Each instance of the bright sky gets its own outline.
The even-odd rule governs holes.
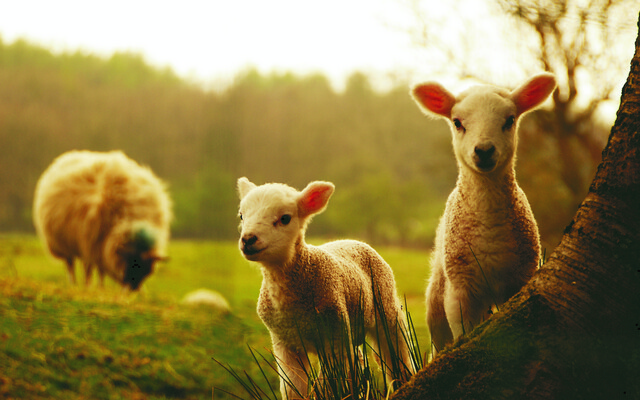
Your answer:
[[[58,52],[79,50],[107,57],[117,51],[129,51],[142,54],[148,62],[160,67],[169,66],[180,75],[213,88],[225,88],[237,73],[255,66],[261,73],[292,71],[298,74],[321,72],[330,78],[336,89],[342,89],[346,77],[356,70],[364,72],[373,78],[374,87],[384,90],[396,83],[393,77],[412,82],[437,79],[455,92],[466,86],[447,65],[448,59],[442,52],[427,52],[414,44],[419,38],[408,33],[416,21],[409,8],[416,0],[190,0],[172,1],[156,0],[0,0],[0,38],[9,43],[21,37]],[[518,32],[506,33],[504,22],[494,17],[488,6],[494,2],[473,0],[452,2],[439,0],[420,0],[420,5],[427,16],[432,31],[437,33],[436,43],[458,35],[471,41],[471,48],[451,49],[454,56],[469,60],[469,70],[480,72],[490,69],[499,84],[514,86],[536,70],[524,71],[519,65],[527,56],[528,46]],[[635,27],[628,44],[630,56],[635,36]]]
[[[407,33],[388,26],[401,26],[407,11],[398,0],[325,0],[321,2],[305,0],[193,0],[170,1],[126,0],[93,1],[81,0],[17,0],[0,2],[0,35],[6,43],[21,37],[56,51],[71,51],[80,50],[106,56],[116,51],[131,51],[143,54],[147,61],[158,66],[169,66],[180,75],[202,82],[223,82],[230,79],[239,71],[253,65],[262,72],[279,71],[292,71],[302,74],[321,72],[328,76],[339,88],[347,75],[356,70],[383,76],[387,71],[402,73],[416,68],[418,50],[411,46],[411,38]]]

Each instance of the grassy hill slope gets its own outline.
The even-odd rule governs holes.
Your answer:
[[[271,346],[268,333],[256,315],[255,309],[261,278],[258,268],[243,260],[233,242],[175,241],[170,246],[171,261],[159,269],[145,284],[142,293],[127,296],[110,280],[105,288],[73,286],[67,283],[63,264],[47,256],[34,236],[0,235],[0,396],[7,398],[64,399],[196,399],[211,398],[213,386],[243,396],[242,390],[231,376],[213,361],[212,356],[261,382],[262,376],[249,351],[247,345],[267,356]],[[428,349],[422,296],[427,258],[424,252],[384,248],[381,252],[395,269],[400,293],[405,294],[416,323],[422,348]],[[228,299],[232,309],[229,314],[203,306],[185,306],[179,301],[185,294],[201,287],[219,291]],[[214,399],[231,398],[220,390],[215,390]],[[278,387],[276,374],[267,375],[274,388]]]

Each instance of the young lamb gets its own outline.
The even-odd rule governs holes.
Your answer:
[[[54,257],[65,260],[70,281],[76,283],[74,259],[79,257],[84,263],[86,285],[90,282],[94,266],[97,267],[101,286],[103,286],[105,273],[129,290],[137,290],[148,275],[154,270],[154,262],[165,259],[165,248],[168,241],[171,216],[171,203],[164,185],[149,168],[141,166],[118,151],[107,152],[71,151],[59,156],[43,173],[36,186],[33,211],[34,222],[38,235]]]
[[[364,314],[364,333],[374,340],[374,347],[381,356],[386,366],[392,366],[392,352],[398,355],[407,370],[413,370],[407,345],[399,331],[405,328],[405,319],[397,294],[392,270],[377,252],[365,243],[351,240],[334,241],[316,247],[305,243],[305,231],[313,215],[323,211],[334,190],[334,185],[328,182],[313,181],[301,192],[283,184],[274,183],[257,186],[245,178],[239,178],[238,185],[240,200],[241,235],[238,246],[246,259],[260,263],[263,280],[257,307],[258,314],[271,333],[274,352],[283,374],[291,379],[294,387],[290,387],[281,379],[280,388],[284,399],[291,399],[298,394],[307,395],[307,375],[302,371],[309,371],[310,364],[305,351],[317,355],[318,333],[317,321],[325,321],[331,331],[329,336],[337,337],[346,326],[350,336],[357,327],[353,325],[357,317],[359,307]],[[392,335],[390,343],[398,343],[398,348],[390,349],[380,326],[381,316],[374,307],[374,286]],[[365,338],[350,337],[358,346]],[[328,350],[336,344],[327,339],[325,345]]]
[[[449,121],[453,137],[453,147],[459,171],[456,187],[448,198],[444,214],[437,229],[434,252],[431,259],[432,273],[426,293],[427,319],[435,352],[482,322],[491,308],[498,307],[521,289],[537,270],[540,256],[540,243],[537,225],[525,194],[517,184],[514,169],[519,119],[525,113],[539,106],[555,89],[556,83],[553,74],[543,73],[533,77],[513,91],[487,85],[473,87],[456,97],[438,84],[430,82],[414,86],[411,95],[426,114],[445,118]]]

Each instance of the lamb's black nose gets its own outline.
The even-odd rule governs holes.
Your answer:
[[[252,235],[248,236],[242,237],[242,242],[244,246],[250,246],[256,243],[258,238],[257,237],[256,235]]]
[[[480,158],[478,159],[485,161],[490,159],[494,153],[495,151],[495,146],[491,144],[485,144],[487,145],[482,145],[476,146],[474,150],[476,155]]]

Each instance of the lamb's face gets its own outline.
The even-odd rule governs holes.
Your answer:
[[[458,100],[451,110],[450,122],[452,130],[454,151],[459,162],[463,166],[482,174],[488,174],[496,171],[500,171],[505,167],[510,165],[514,157],[517,144],[516,129],[518,116],[516,106],[508,97],[508,92],[504,93],[493,87],[481,86],[473,88],[459,96]]]
[[[443,117],[449,120],[452,128],[454,150],[460,166],[482,174],[490,174],[501,171],[507,166],[511,165],[515,152],[517,141],[516,131],[519,117],[525,113],[536,108],[554,91],[556,84],[554,76],[548,73],[543,73],[534,76],[512,91],[492,86],[475,86],[456,97],[436,82],[427,82],[414,86],[411,91],[411,95],[422,110],[429,115]]]
[[[240,250],[246,259],[269,264],[281,264],[289,260],[293,255],[296,241],[303,232],[303,223],[299,216],[297,200],[299,192],[285,185],[277,184],[266,184],[250,190],[241,200],[239,214],[241,220],[239,246]]]

